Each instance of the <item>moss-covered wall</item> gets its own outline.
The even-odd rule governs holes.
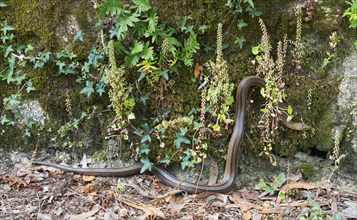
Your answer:
[[[287,57],[287,68],[285,79],[289,103],[295,109],[295,121],[303,121],[312,127],[312,130],[303,133],[281,129],[275,139],[274,148],[277,155],[290,156],[298,150],[306,150],[313,147],[325,151],[331,151],[333,144],[331,133],[333,126],[333,110],[332,105],[335,101],[339,79],[332,76],[331,71],[334,66],[338,66],[347,54],[354,32],[348,28],[348,22],[346,18],[342,18],[341,14],[347,6],[343,1],[321,0],[315,1],[312,19],[308,21],[303,21],[302,38],[304,56],[301,61],[301,70],[295,71],[291,64],[293,59],[291,55]],[[200,25],[207,25],[207,31],[198,38],[202,46],[194,58],[195,62],[204,63],[215,57],[214,49],[206,52],[203,48],[215,47],[217,24],[223,23],[223,41],[228,47],[222,52],[229,65],[229,71],[232,82],[238,83],[243,77],[256,74],[256,67],[252,62],[254,58],[250,48],[259,43],[262,34],[259,26],[257,17],[252,18],[247,12],[240,14],[235,14],[225,6],[226,1],[200,0],[186,0],[174,1],[152,0],[151,4],[157,8],[160,21],[176,28],[183,16],[192,16],[190,21],[197,30]],[[79,1],[31,0],[9,0],[7,8],[0,10],[0,17],[7,20],[15,27],[18,41],[34,44],[38,50],[50,50],[54,52],[66,48],[72,49],[80,56],[86,57],[97,34],[95,26],[97,13],[99,9],[95,9],[91,1],[83,0]],[[49,124],[62,125],[70,119],[64,103],[70,94],[74,115],[78,115],[82,111],[96,105],[102,110],[107,109],[108,97],[92,97],[88,99],[79,93],[81,87],[75,83],[76,77],[58,75],[55,66],[49,66],[39,71],[28,70],[28,74],[38,91],[28,99],[35,98],[40,100],[42,107],[49,115]],[[276,48],[276,44],[286,33],[290,40],[294,41],[296,32],[296,1],[275,0],[271,1],[254,0],[255,7],[264,13],[259,17],[266,23],[273,47]],[[166,93],[165,106],[182,115],[199,105],[199,93],[194,89],[198,86],[193,81],[192,69],[182,68],[173,80]],[[106,134],[105,128],[108,120],[112,115],[102,117],[98,115],[82,129],[97,147],[105,145],[104,138]],[[245,140],[244,147],[246,152],[259,152],[260,132],[256,125],[259,120],[259,111],[255,111],[253,116],[249,115],[250,120],[248,132],[249,141]],[[336,51],[335,58],[326,68],[322,68],[322,63],[329,48],[329,36],[335,30],[341,39]],[[71,15],[75,17],[80,29],[89,37],[83,42],[71,44],[71,40],[73,36],[69,27],[69,22]],[[0,141],[11,146],[13,136],[8,133],[19,134],[18,128],[2,128],[5,132],[1,132]],[[4,89],[1,93],[0,99],[13,93],[3,80],[0,85]],[[242,49],[234,43],[236,37],[244,36],[245,40]],[[244,19],[248,26],[240,29],[236,26],[239,19]],[[307,17],[306,8],[303,8],[303,18]]]

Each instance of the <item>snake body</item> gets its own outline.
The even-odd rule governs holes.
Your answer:
[[[233,132],[230,139],[227,151],[227,157],[224,175],[220,182],[212,185],[204,185],[192,183],[180,180],[161,167],[154,165],[150,172],[158,177],[166,184],[173,187],[178,187],[181,189],[190,193],[203,192],[211,192],[224,193],[229,191],[234,184],[235,179],[237,175],[238,158],[239,148],[243,139],[244,131],[245,114],[248,104],[247,98],[249,89],[253,87],[265,87],[265,82],[262,78],[255,76],[250,76],[243,79],[238,86],[237,90],[236,99],[235,119]],[[34,161],[31,163],[35,164],[48,166],[75,173],[87,175],[102,176],[110,176],[125,177],[139,174],[143,164],[139,163],[134,165],[121,168],[77,168],[46,162],[38,161]],[[310,128],[302,123],[297,123],[287,122],[285,118],[280,118],[284,125],[295,130],[306,130]]]

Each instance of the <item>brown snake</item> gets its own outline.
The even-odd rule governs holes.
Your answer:
[[[244,129],[245,115],[248,104],[247,96],[250,88],[254,86],[261,87],[265,87],[265,82],[262,78],[255,76],[249,76],[241,81],[237,89],[236,100],[237,102],[235,114],[235,120],[233,132],[229,142],[227,153],[227,158],[225,168],[224,176],[220,182],[212,185],[204,185],[192,183],[180,180],[161,167],[157,166],[153,166],[150,172],[157,176],[166,184],[173,187],[177,187],[190,193],[203,192],[207,191],[212,192],[224,193],[229,191],[234,184],[235,179],[237,175],[238,153],[244,134]],[[39,161],[31,161],[34,164],[49,166],[57,168],[62,170],[86,175],[103,176],[111,176],[124,177],[139,174],[143,164],[139,163],[131,166],[120,168],[77,168],[51,163]],[[306,124],[287,122],[285,118],[281,117],[278,119],[281,120],[286,127],[295,130],[307,130],[310,128]]]

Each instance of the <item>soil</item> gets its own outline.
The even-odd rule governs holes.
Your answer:
[[[148,175],[138,175],[126,178],[84,176],[65,172],[49,167],[31,165],[29,157],[21,157],[16,164],[8,160],[3,160],[0,165],[0,219],[37,219],[41,220],[58,219],[85,219],[89,220],[100,219],[190,219],[242,219],[246,220],[281,219],[357,219],[357,192],[342,188],[336,184],[342,184],[341,177],[346,179],[350,177],[341,175],[337,172],[332,175],[331,182],[307,182],[300,179],[284,179],[281,184],[271,183],[265,183],[270,189],[258,190],[256,185],[240,188],[234,188],[228,194],[210,193],[188,194],[180,190],[169,187],[163,184],[157,177]]]

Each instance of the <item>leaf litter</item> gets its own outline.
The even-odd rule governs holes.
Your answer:
[[[108,178],[89,176],[84,176],[63,172],[52,168],[40,166],[31,166],[28,160],[24,159],[15,165],[16,175],[1,171],[0,178],[0,219],[68,219],[72,220],[87,219],[141,219],[145,220],[168,219],[218,219],[241,219],[246,220],[275,219],[313,219],[312,216],[322,216],[315,219],[357,219],[357,193],[337,189],[333,184],[327,182],[321,183],[292,181],[282,181],[278,184],[272,184],[273,188],[267,184],[269,192],[251,187],[233,190],[229,194],[209,193],[187,194],[186,192],[168,187],[155,177],[147,175],[141,175],[125,178]],[[216,174],[216,169],[212,169],[213,179],[217,179]]]

